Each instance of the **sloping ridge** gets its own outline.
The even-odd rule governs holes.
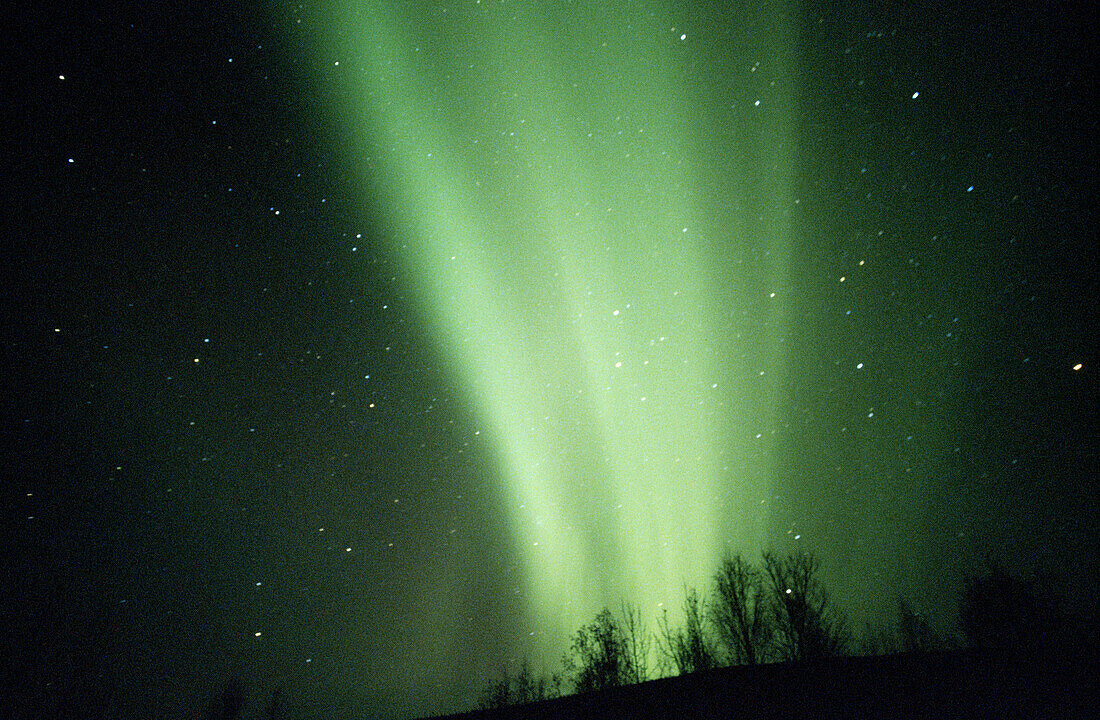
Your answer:
[[[444,716],[445,720],[505,720],[513,718],[543,718],[547,720],[685,719],[876,718],[1065,718],[1092,717],[1096,709],[1096,692],[1085,669],[1068,666],[1056,669],[1029,664],[1010,666],[970,652],[936,652],[867,657],[844,657],[816,663],[732,667],[511,707]]]

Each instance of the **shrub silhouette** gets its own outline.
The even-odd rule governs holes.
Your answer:
[[[818,577],[819,564],[813,554],[792,554],[782,557],[769,552],[764,554],[764,566],[773,597],[772,610],[777,651],[780,659],[796,661],[815,660],[843,654],[850,643],[850,634],[845,620],[832,604]]]
[[[714,599],[710,609],[710,617],[729,664],[741,664],[756,665],[767,659],[774,632],[773,612],[770,608],[762,574],[738,554],[732,556],[727,553],[714,577],[715,586]]]

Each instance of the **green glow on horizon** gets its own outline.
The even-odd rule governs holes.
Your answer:
[[[545,653],[557,657],[564,638],[601,608],[629,598],[651,613],[662,603],[677,611],[684,583],[704,585],[726,544],[754,553],[765,542],[783,369],[784,313],[794,150],[793,23],[783,4],[713,18],[664,3],[477,3],[337,2],[317,25],[317,43],[347,141],[361,164],[366,195],[382,199],[394,253],[416,284],[410,288],[455,376],[461,379],[485,422],[481,438],[499,454],[516,545],[525,549],[529,623],[543,631]]]

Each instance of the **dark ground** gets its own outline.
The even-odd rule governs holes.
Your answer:
[[[734,718],[1063,718],[1094,717],[1098,706],[1093,676],[1082,667],[1046,667],[1028,663],[1011,666],[966,652],[940,652],[876,657],[840,658],[813,665],[778,664],[755,667],[734,667],[502,709],[446,716],[446,720],[502,720],[513,718],[581,719]]]

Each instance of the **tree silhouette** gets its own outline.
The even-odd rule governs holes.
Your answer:
[[[490,683],[483,693],[479,704],[482,709],[492,709],[544,700],[560,695],[561,678],[556,673],[548,678],[543,675],[535,677],[530,668],[530,664],[525,656],[516,677],[511,677],[505,669],[498,679]]]
[[[1063,622],[1056,606],[1040,597],[1034,580],[1026,581],[1011,575],[994,561],[988,560],[985,574],[967,576],[964,581],[964,589],[960,599],[959,620],[962,631],[970,648],[993,655],[1001,659],[1019,661],[1037,659],[1048,659],[1063,636]]]
[[[857,648],[858,653],[863,656],[877,656],[895,654],[900,652],[900,645],[896,628],[888,623],[879,623],[865,622]]]
[[[264,717],[268,720],[277,720],[283,713],[282,686],[278,686],[272,692],[268,702],[264,710]]]
[[[572,677],[575,688],[578,693],[607,688],[629,683],[631,677],[635,674],[627,648],[627,642],[611,611],[605,608],[597,615],[592,623],[579,629],[574,637],[569,655],[563,660],[566,670]]]
[[[767,552],[764,556],[764,566],[772,591],[772,609],[777,650],[781,659],[797,661],[812,660],[843,654],[849,645],[850,637],[846,621],[833,606],[818,577],[819,564],[813,554],[791,554],[783,557]]]
[[[225,686],[211,701],[207,708],[206,716],[210,720],[238,720],[247,704],[247,693],[243,682],[238,678],[233,678]]]
[[[715,594],[710,610],[710,617],[729,664],[742,664],[755,665],[766,660],[774,631],[771,621],[773,613],[768,606],[768,599],[762,574],[738,554],[732,556],[727,553],[714,577],[715,585]]]
[[[666,609],[659,623],[661,632],[659,642],[661,651],[680,675],[711,669],[717,666],[717,653],[715,645],[707,632],[705,604],[694,587],[686,591],[683,607],[685,620],[682,628],[672,629],[669,624]]]
[[[621,627],[624,643],[624,650],[627,660],[625,674],[625,682],[633,684],[644,682],[649,679],[649,658],[652,638],[648,632],[640,610],[632,604],[624,602],[621,606]]]
[[[893,624],[884,624],[878,625],[866,624],[859,646],[860,653],[864,655],[885,655],[905,652],[910,653],[952,649],[954,644],[949,636],[933,628],[926,616],[915,609],[910,600],[900,594],[897,599],[897,611]]]
[[[482,694],[479,704],[480,708],[485,709],[494,709],[506,707],[513,704],[511,688],[513,683],[506,670],[503,670],[499,678],[490,682]]]
[[[939,634],[933,629],[925,616],[915,610],[905,598],[899,596],[898,601],[897,626],[897,633],[899,649],[903,652],[927,652],[943,648],[945,644]]]

